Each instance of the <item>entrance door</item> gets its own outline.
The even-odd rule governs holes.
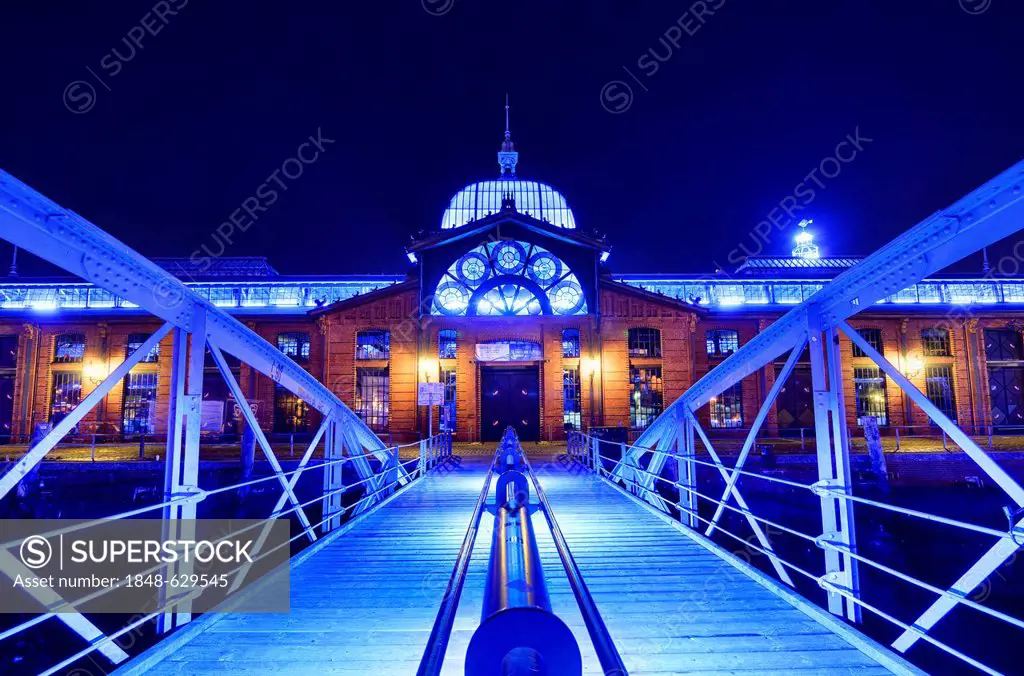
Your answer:
[[[990,395],[992,423],[996,426],[1018,426],[1024,424],[1024,369],[1012,367],[990,367],[989,372]]]
[[[481,380],[481,437],[483,441],[499,441],[508,425],[514,427],[522,441],[539,441],[539,371],[537,365],[528,367],[482,367]]]
[[[798,365],[794,368],[777,397],[776,404],[778,426],[780,435],[799,434],[799,428],[814,428],[814,421],[813,400],[810,368]],[[777,378],[782,367],[776,367]]]

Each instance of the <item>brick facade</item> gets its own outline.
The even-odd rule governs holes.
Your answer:
[[[427,376],[436,381],[438,366],[456,371],[456,432],[459,440],[480,440],[480,367],[473,352],[477,343],[501,340],[523,340],[542,344],[544,357],[538,364],[541,439],[564,439],[562,368],[581,368],[582,425],[628,426],[630,422],[630,366],[660,366],[665,407],[720,360],[708,356],[705,343],[708,330],[735,330],[743,346],[780,315],[697,310],[655,295],[614,284],[601,285],[600,313],[577,317],[420,317],[418,287],[411,282],[343,302],[306,316],[246,316],[245,323],[274,345],[281,333],[307,333],[310,338],[310,358],[302,366],[325,383],[350,407],[355,407],[356,369],[363,366],[388,368],[388,429],[397,437],[426,432],[426,411],[416,405],[417,382]],[[26,441],[35,423],[49,420],[54,375],[64,370],[82,373],[82,397],[97,385],[88,374],[108,373],[125,358],[128,335],[156,331],[158,322],[109,316],[90,320],[67,318],[0,321],[0,335],[18,335],[17,371],[13,391],[12,435],[15,440]],[[928,366],[948,366],[952,372],[955,413],[961,426],[979,429],[992,423],[983,333],[986,328],[1021,330],[1021,324],[1006,315],[960,317],[951,321],[947,314],[902,314],[896,308],[864,312],[850,322],[855,329],[880,329],[885,356],[924,391]],[[274,382],[242,365],[238,375],[242,389],[258,406],[258,417],[265,430],[274,430]],[[742,384],[742,427],[750,425],[786,356],[746,378]],[[161,341],[159,362],[135,367],[158,374],[155,433],[166,433],[172,338]],[[886,409],[890,427],[928,426],[926,415],[886,377]],[[80,432],[120,432],[123,387],[118,386],[79,425]],[[847,422],[854,427],[858,421],[853,369],[872,364],[866,357],[854,357],[850,340],[840,338]],[[390,354],[387,360],[356,361],[356,336],[364,330],[384,330],[390,333]],[[627,337],[632,328],[653,328],[661,332],[661,358],[629,357]],[[54,364],[54,338],[61,333],[83,334],[86,346],[82,363]],[[949,330],[949,356],[925,356],[921,331],[935,328]],[[438,361],[438,331],[445,329],[457,331],[457,352],[454,360]],[[570,327],[580,331],[581,359],[562,357],[562,331]],[[779,432],[776,407],[771,408],[766,423],[767,433]],[[310,408],[307,427],[312,432],[320,419]],[[697,413],[704,426],[709,424],[707,406]],[[439,412],[435,408],[434,429],[439,429]],[[592,376],[587,364],[596,364]]]

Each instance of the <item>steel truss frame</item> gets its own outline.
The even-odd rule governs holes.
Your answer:
[[[675,454],[680,462],[679,487],[693,506],[696,464],[685,461],[696,454],[692,432],[696,432],[726,483],[721,502],[733,499],[744,513],[749,511],[736,484],[757,434],[804,346],[810,352],[817,456],[822,515],[822,538],[837,546],[824,548],[829,611],[855,621],[860,620],[859,577],[852,501],[841,497],[851,494],[849,436],[843,402],[842,369],[838,346],[840,332],[851,339],[1002,488],[1018,507],[1024,506],[1024,490],[896,369],[848,326],[846,319],[963,258],[1020,230],[1024,221],[1024,162],[1019,162],[942,211],[934,213],[841,275],[812,297],[792,309],[690,387],[627,449],[609,475],[632,489],[657,508],[668,511],[654,485],[666,462]],[[695,413],[717,395],[789,352],[789,358],[759,411],[730,474],[696,420]],[[939,597],[892,645],[904,652],[959,603],[954,596],[966,596],[1020,548],[1012,537],[999,539],[948,591],[955,594]],[[789,583],[770,546],[748,513],[747,519],[782,580]],[[720,504],[705,533],[713,534],[725,508]],[[636,471],[645,457],[650,455],[646,471]],[[1024,527],[1024,519],[1009,529]],[[684,475],[681,464],[691,468]],[[833,590],[844,589],[847,597]],[[671,440],[678,438],[675,450]]]
[[[369,459],[373,456],[383,467],[397,456],[333,392],[271,344],[218,307],[198,296],[172,275],[72,211],[64,208],[0,169],[0,237],[37,256],[144,309],[166,323],[123,362],[0,479],[0,499],[10,492],[161,339],[174,332],[164,489],[165,500],[187,499],[164,508],[165,533],[181,534],[204,496],[198,485],[201,401],[205,351],[209,349],[283,490],[273,514],[278,514],[289,501],[310,542],[318,538],[294,492],[301,471],[287,478],[222,354],[226,351],[302,399],[322,414],[324,423],[304,455],[299,468],[304,469],[321,439],[325,439],[327,459],[349,458],[360,480],[367,482],[366,494],[378,496],[360,504],[358,511],[369,509],[373,503],[387,497],[382,490],[390,478],[403,486],[412,476],[400,463],[386,472],[375,473]],[[115,665],[129,656],[81,614],[63,613],[55,615]],[[341,512],[342,471],[340,462],[325,472],[325,495],[329,490],[333,512]],[[159,629],[165,632],[191,620],[190,601],[184,599],[160,618]],[[340,524],[340,517],[321,524],[323,534]],[[47,606],[59,605],[63,598],[38,598]]]

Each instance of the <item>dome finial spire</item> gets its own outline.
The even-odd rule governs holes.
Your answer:
[[[508,175],[513,178],[515,177],[515,172],[518,161],[518,152],[516,152],[511,138],[509,120],[509,101],[508,94],[506,94],[505,110],[506,124],[504,139],[498,154],[498,159],[502,177]]]

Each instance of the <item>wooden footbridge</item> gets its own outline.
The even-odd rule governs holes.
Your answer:
[[[730,554],[567,458],[536,455],[533,460],[553,513],[627,674],[786,674],[795,675],[917,673],[907,662]],[[448,471],[431,474],[310,548],[292,564],[292,610],[286,615],[219,615],[200,618],[117,672],[183,676],[204,673],[261,674],[323,674],[405,676],[418,671],[485,480],[496,484],[497,474],[487,477],[492,458],[479,456],[448,461]],[[440,673],[462,676],[469,641],[480,624],[494,522],[481,518]],[[572,629],[582,654],[583,674],[613,673],[604,670],[540,509],[532,515],[552,611]]]
[[[108,518],[159,517],[166,529],[187,528],[208,496],[264,483],[281,490],[267,521],[288,517],[305,547],[291,560],[291,613],[275,615],[194,613],[187,598],[111,629],[111,620],[78,612],[54,593],[33,592],[41,611],[0,631],[0,645],[44,632],[60,636],[43,674],[158,673],[420,674],[609,674],[831,674],[916,673],[909,661],[925,649],[953,664],[948,673],[1000,671],[955,645],[950,613],[1018,632],[1024,620],[974,595],[1024,544],[1024,488],[847,323],[848,318],[1020,229],[1024,223],[1024,163],[1020,163],[910,229],[793,308],[687,390],[632,444],[613,444],[575,432],[565,450],[529,458],[499,447],[495,456],[455,458],[449,435],[431,436],[406,449],[386,446],[329,388],[231,315],[75,213],[56,204],[5,172],[0,172],[0,237],[160,318],[164,324],[0,477],[0,500],[16,489],[37,465],[167,335],[173,336],[163,501]],[[1005,512],[978,524],[865,498],[853,489],[839,335],[851,341],[979,466],[979,475],[1006,495]],[[882,510],[931,527],[967,531],[984,553],[955,580],[927,580],[867,556],[857,545],[855,507]],[[811,360],[817,479],[809,485],[752,471],[744,465],[780,388],[806,348]],[[214,489],[199,486],[199,449],[205,353],[209,352],[268,462],[269,475]],[[293,470],[283,470],[224,355],[232,355],[319,411],[323,424]],[[786,359],[733,464],[725,464],[695,415],[720,393],[781,358]],[[741,492],[758,480],[811,494],[820,509],[820,528],[805,532],[757,513]],[[895,610],[866,600],[860,572],[863,567],[913,589],[916,601]],[[769,576],[709,539],[717,532],[736,541],[740,551],[755,551],[770,563]],[[766,532],[770,528],[816,555],[816,561],[788,560]],[[899,634],[885,647],[860,631],[865,614]],[[145,630],[155,644],[140,654],[122,640]],[[500,662],[489,671],[477,668],[480,645],[495,650]],[[697,472],[720,478],[722,493],[709,494]],[[301,491],[303,474],[318,484],[312,501]],[[727,530],[726,511],[746,529],[738,534]],[[800,579],[811,583],[807,598],[795,592]],[[258,593],[259,581],[238,593]],[[12,554],[0,546],[0,562]]]

